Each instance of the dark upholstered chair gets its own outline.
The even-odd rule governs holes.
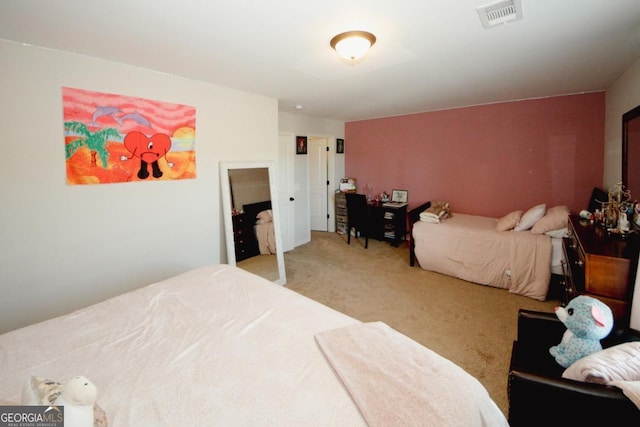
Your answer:
[[[368,248],[368,240],[370,233],[372,221],[365,194],[349,193],[345,194],[347,209],[347,221],[348,225],[347,242],[350,245],[351,231],[353,228],[356,239],[359,235],[365,238],[365,248]]]
[[[549,347],[559,344],[566,329],[554,313],[520,310],[518,317],[518,326],[517,339],[513,344],[510,370],[508,379],[509,421],[511,427],[530,426],[569,426],[640,425],[640,410],[616,387],[576,381],[562,378],[563,369],[549,353]],[[616,330],[601,342],[604,348],[625,342],[640,340],[640,333],[632,330]]]

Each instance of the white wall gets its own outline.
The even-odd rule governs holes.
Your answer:
[[[276,160],[278,123],[277,100],[112,62],[0,40],[0,117],[2,165],[0,169],[0,222],[0,333],[57,315],[201,265],[226,261],[220,199],[219,160]],[[190,105],[196,108],[196,179],[81,186],[66,186],[61,90],[65,86]]]
[[[621,180],[622,125],[622,115],[640,104],[640,58],[606,91],[605,155],[604,174],[604,189],[609,188]],[[636,277],[631,316],[631,327],[640,331],[640,269]],[[639,198],[639,194],[632,194],[633,198]]]
[[[344,122],[336,120],[319,118],[297,114],[284,112],[280,111],[278,119],[279,131],[284,132],[289,132],[300,135],[332,136],[336,138],[344,138]]]
[[[318,118],[291,113],[279,112],[279,131],[301,136],[309,136],[328,137],[331,145],[328,160],[328,178],[330,182],[330,193],[339,188],[339,179],[344,177],[345,165],[345,154],[335,154],[335,138],[344,138],[344,122],[335,120]],[[310,239],[310,234],[308,221],[303,221],[303,215],[309,216],[308,205],[309,188],[308,181],[308,156],[295,156],[294,172],[296,208],[295,216],[296,220],[294,241],[296,245],[307,243]],[[332,219],[335,211],[333,197],[329,197],[328,210]],[[329,231],[335,231],[334,221],[330,221]],[[345,146],[349,143],[345,140]],[[307,206],[306,210],[302,211]]]

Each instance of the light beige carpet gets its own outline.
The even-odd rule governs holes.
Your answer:
[[[351,238],[351,244],[347,245],[345,236],[334,233],[312,232],[312,241],[285,254],[287,287],[363,322],[382,321],[434,351],[456,363],[480,381],[506,415],[508,410],[507,391],[507,378],[512,343],[516,336],[517,311],[522,308],[551,312],[560,301],[554,300],[543,302],[512,294],[505,290],[474,284],[421,269],[418,265],[410,267],[408,261],[408,247],[406,243],[396,249],[387,243],[370,239],[368,249],[364,249],[364,240]]]

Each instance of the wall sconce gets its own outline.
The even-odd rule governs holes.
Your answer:
[[[331,46],[342,58],[351,63],[356,62],[366,54],[371,46],[376,42],[376,37],[371,33],[364,31],[349,31],[337,35],[331,39],[330,44]]]

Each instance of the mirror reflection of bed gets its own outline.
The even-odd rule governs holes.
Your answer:
[[[274,200],[275,191],[272,176],[272,167],[269,162],[247,163],[232,163],[222,162],[221,167],[221,175],[223,194],[223,204],[225,212],[225,224],[227,244],[227,255],[229,263],[272,281],[284,284],[284,259],[278,244],[279,239],[276,213],[273,208],[277,205]]]

